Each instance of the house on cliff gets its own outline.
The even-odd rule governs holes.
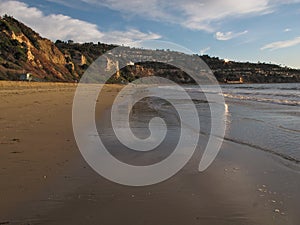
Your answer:
[[[244,81],[243,77],[239,77],[239,79],[232,79],[228,78],[230,79],[225,79],[225,83],[232,84],[240,84],[244,83]]]

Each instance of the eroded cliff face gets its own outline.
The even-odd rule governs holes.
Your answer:
[[[47,39],[41,37],[32,30],[16,20],[10,17],[1,18],[0,24],[1,40],[0,69],[0,74],[2,78],[17,79],[19,74],[26,73],[32,73],[34,77],[41,80],[64,81],[72,81],[79,78],[75,70],[74,66],[70,69],[69,65],[73,62],[67,62],[64,54],[56,47],[54,43]]]

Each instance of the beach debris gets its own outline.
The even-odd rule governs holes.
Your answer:
[[[1,141],[1,144],[13,144],[21,142],[20,141],[20,139],[18,138],[14,138],[10,139],[6,141]]]
[[[259,188],[258,190],[259,192],[263,192],[265,191],[261,188]]]
[[[276,200],[271,200],[272,203],[276,203]]]
[[[11,154],[19,154],[24,152],[22,151],[15,151],[11,152]]]
[[[3,221],[5,222],[0,222],[0,225],[9,224],[11,222],[7,221]]]
[[[45,175],[42,177],[45,179],[47,179],[47,176]]]
[[[279,214],[283,216],[287,215],[285,213],[280,211],[279,209],[275,209],[274,212]]]
[[[13,142],[20,142],[20,139],[18,138],[14,138],[10,140]]]
[[[280,213],[280,210],[279,209],[275,209],[274,212],[276,213]]]

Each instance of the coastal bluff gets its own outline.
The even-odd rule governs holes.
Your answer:
[[[75,43],[71,40],[65,41],[58,40],[54,43],[46,38],[41,37],[38,33],[12,17],[6,15],[0,18],[0,80],[19,80],[21,75],[31,73],[35,81],[73,82],[79,80],[89,66],[100,56],[106,52],[119,46],[101,43]],[[224,83],[235,83],[242,81],[241,83],[283,83],[300,82],[300,70],[267,63],[234,62],[206,55],[200,57],[211,69],[219,82]],[[162,63],[145,62],[128,65],[109,80],[109,83],[127,83],[139,78],[155,75],[171,79],[179,83],[193,84],[193,80],[189,78],[189,76],[179,69]],[[170,51],[158,49],[156,50],[147,50],[149,53],[157,51]],[[137,53],[140,50],[136,49]],[[112,63],[117,65],[117,62]]]

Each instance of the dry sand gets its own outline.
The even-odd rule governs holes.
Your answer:
[[[299,196],[297,189],[299,182],[299,174],[278,163],[266,153],[247,147],[229,142],[224,142],[221,152],[212,166],[206,171],[200,174],[196,171],[200,155],[196,155],[182,171],[167,181],[153,186],[136,188],[118,185],[106,180],[94,172],[83,159],[77,147],[73,136],[71,119],[72,101],[76,86],[75,84],[8,82],[0,82],[0,207],[0,224],[105,224],[140,225],[151,224],[173,225],[180,224],[250,224],[300,224],[300,217],[297,213]],[[102,113],[108,108],[113,97],[121,87],[116,85],[105,88],[102,102],[98,109]],[[102,116],[105,121],[105,112]]]

